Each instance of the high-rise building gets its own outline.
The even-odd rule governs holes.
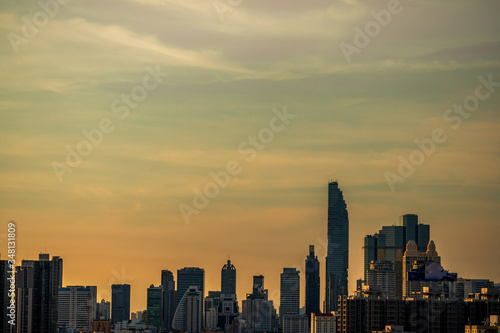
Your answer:
[[[414,214],[406,214],[401,216],[400,217],[400,226],[404,226],[406,231],[405,235],[405,239],[408,241],[413,239],[416,243],[418,239],[418,215]]]
[[[161,284],[163,293],[162,298],[161,323],[162,321],[161,330],[163,332],[169,332],[171,328],[172,322],[173,317],[175,313],[177,302],[176,298],[175,283],[174,277],[172,272],[168,270],[162,270],[161,275]]]
[[[437,254],[435,243],[431,240],[428,245],[426,252],[418,252],[417,244],[412,239],[407,244],[403,259],[403,275],[402,279],[403,291],[403,297],[409,297],[413,296],[417,293],[422,292],[423,288],[431,285],[430,281],[412,281],[408,279],[408,274],[411,270],[421,268],[428,263],[432,262],[437,264],[441,264],[441,257]]]
[[[239,316],[239,310],[238,303],[236,298],[236,294],[221,294],[217,309],[217,327],[223,331],[227,331],[226,328],[232,324],[233,320]]]
[[[17,325],[18,333],[45,332],[57,332],[58,304],[58,289],[62,287],[63,265],[63,259],[57,256],[53,256],[51,260],[49,254],[39,254],[39,260],[23,260],[21,266],[17,268],[17,296],[18,320]]]
[[[177,271],[177,294],[176,296],[177,300],[177,304],[179,304],[184,294],[190,286],[197,286],[203,297],[205,296],[204,291],[205,273],[204,269],[196,267],[185,267]]]
[[[389,261],[373,261],[370,263],[370,267],[367,273],[366,285],[380,287],[381,295],[391,298],[395,298],[396,294],[395,292],[396,280],[396,274],[394,268],[394,263]]]
[[[130,284],[113,284],[111,290],[112,288],[111,311],[111,323],[114,328],[115,324],[130,320]]]
[[[156,287],[152,284],[147,290],[147,325],[155,327],[159,330],[161,326],[162,302],[162,298],[163,290],[161,285]]]
[[[15,306],[11,306],[11,298],[8,294],[12,295],[11,286],[11,281],[7,279],[12,279],[12,269],[9,265],[8,260],[0,260],[0,306],[2,307],[0,311],[1,318],[0,319],[0,332],[10,332],[11,327],[14,328],[14,325],[9,324],[9,320],[15,323]],[[13,287],[15,295],[15,279],[12,287]],[[11,310],[12,307],[12,316],[10,316]]]
[[[109,301],[105,301],[103,298],[100,303],[97,304],[97,321],[109,321],[110,319],[110,313],[111,305]]]
[[[349,244],[349,226],[347,206],[344,200],[342,191],[338,187],[337,181],[328,183],[328,248],[326,262],[326,282],[325,305],[325,312],[330,312],[336,310],[338,305],[338,296],[344,295],[348,295],[348,276]]]
[[[172,329],[177,330],[184,331],[188,333],[200,333],[203,325],[203,318],[202,314],[203,308],[203,298],[202,293],[198,286],[190,286],[184,293],[177,307],[173,320]]]
[[[377,245],[378,235],[378,234],[374,235],[368,235],[364,237],[363,244],[363,255],[364,257],[363,264],[364,280],[366,283],[368,270],[370,269],[370,263],[373,261],[377,261],[378,257],[377,255],[378,251]]]
[[[430,240],[430,226],[426,224],[418,224],[417,229],[417,240],[416,240],[419,252],[425,252],[428,244]],[[407,242],[409,241],[408,239]]]
[[[71,332],[85,330],[90,331],[92,322],[96,319],[96,302],[97,286],[66,286],[68,287],[58,289],[58,329],[63,332],[67,331]]]
[[[283,268],[283,272],[280,277],[280,301],[279,314],[282,319],[285,314],[293,314],[291,315],[299,314],[300,302],[300,280],[299,271],[294,268]]]
[[[305,262],[305,311],[309,320],[311,317],[311,313],[318,313],[320,310],[320,268],[319,261],[314,251],[314,245],[309,245],[309,254]]]
[[[230,260],[228,260],[226,264],[223,267],[221,271],[221,294],[226,294],[230,295],[232,294],[236,294],[236,269],[234,265],[233,264],[232,265]]]
[[[273,315],[275,312],[273,302],[272,300],[268,300],[268,290],[264,289],[264,277],[261,275],[253,277],[253,284],[252,293],[247,295],[246,300],[242,300],[242,318],[246,320],[249,329],[256,333],[270,332],[273,326]]]
[[[403,278],[403,256],[408,242],[413,241],[417,244],[418,252],[425,252],[430,238],[430,229],[429,225],[418,223],[418,216],[415,214],[406,214],[399,217],[399,225],[385,226],[377,233],[373,235],[368,235],[364,238],[363,245],[363,254],[364,258],[363,267],[365,284],[366,282],[371,261],[391,261],[394,265],[395,279],[396,283],[395,288],[395,297],[400,298],[403,294],[403,288],[402,284]]]

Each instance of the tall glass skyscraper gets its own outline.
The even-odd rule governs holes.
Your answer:
[[[232,265],[230,260],[228,260],[226,264],[223,267],[221,271],[221,294],[236,294],[236,269],[234,265],[233,264]]]
[[[342,191],[338,188],[338,182],[329,182],[328,191],[328,246],[326,262],[326,283],[325,306],[325,312],[329,312],[337,310],[338,304],[338,296],[344,295],[348,295],[348,269],[349,247],[349,226],[347,206],[344,200]]]
[[[49,254],[40,253],[39,260],[22,260],[21,265],[16,268],[18,313],[17,316],[17,328],[19,333],[36,332],[57,332],[58,306],[58,289],[62,287],[63,265],[63,259],[58,256],[53,256],[51,260]]]
[[[162,298],[162,286],[154,287],[156,286],[152,285],[147,289],[147,324],[156,328],[160,330],[161,324],[161,320]]]
[[[162,297],[162,312],[161,319],[162,323],[161,328],[162,332],[169,332],[171,328],[172,324],[172,320],[175,313],[177,303],[175,291],[175,282],[174,277],[172,272],[168,270],[161,270],[161,283],[163,296]]]
[[[204,289],[205,273],[204,269],[196,267],[185,267],[177,271],[177,296],[176,294],[177,302],[177,307],[185,293],[190,286],[196,286],[201,294],[202,298],[202,303],[205,294]]]
[[[279,314],[282,319],[285,314],[299,314],[300,302],[300,279],[299,272],[294,268],[283,268],[283,272],[280,277],[280,303]]]
[[[310,320],[311,313],[320,313],[320,270],[319,272],[320,267],[318,258],[315,256],[314,245],[310,245],[309,250],[309,254],[305,262],[305,276],[306,280],[305,285],[305,312]]]
[[[113,284],[111,287],[112,291],[111,308],[111,324],[115,326],[115,323],[120,322],[126,320],[130,320],[130,284]]]

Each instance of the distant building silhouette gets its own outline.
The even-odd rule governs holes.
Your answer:
[[[161,326],[162,304],[162,300],[163,292],[162,286],[155,287],[154,285],[150,285],[150,286],[147,290],[147,325],[156,327],[159,330]]]
[[[234,265],[233,264],[232,265],[230,260],[228,260],[226,264],[223,267],[221,271],[221,294],[226,294],[230,295],[232,294],[236,295],[236,269]]]
[[[172,272],[168,270],[162,270],[161,273],[162,298],[161,323],[161,332],[169,332],[171,328],[172,324],[173,317],[175,313],[177,302],[176,298],[175,283],[174,277]]]
[[[131,289],[129,284],[113,284],[111,287],[112,292],[111,307],[111,323],[114,328],[115,324],[130,320],[130,293]]]
[[[39,260],[23,260],[21,266],[18,266],[16,275],[17,285],[18,333],[43,332],[57,332],[58,304],[58,289],[62,287],[63,265],[63,259],[57,256],[53,256],[51,260],[49,254],[39,254]]]
[[[268,290],[264,289],[264,277],[261,275],[253,277],[253,286],[251,294],[247,294],[246,299],[242,301],[242,318],[246,320],[249,329],[253,332],[257,333],[270,332],[273,327],[273,316],[275,313],[274,305],[272,300],[268,300]]]
[[[310,321],[311,313],[316,313],[320,312],[320,267],[318,258],[315,256],[314,245],[309,245],[309,254],[305,262],[305,312]]]
[[[300,280],[299,271],[294,268],[283,268],[283,272],[280,277],[280,303],[279,314],[281,318],[288,314],[295,315],[299,315],[300,301]]]
[[[399,225],[385,226],[377,233],[373,235],[366,235],[363,241],[363,261],[364,281],[367,282],[371,261],[380,262],[388,261],[394,264],[395,280],[395,296],[400,299],[403,295],[403,257],[408,241],[414,241],[417,245],[417,250],[421,252],[425,252],[430,238],[430,226],[425,224],[418,223],[418,216],[415,214],[406,214],[399,217]]]
[[[10,280],[7,280],[7,278],[11,278],[11,272],[12,270],[9,266],[8,260],[0,260],[0,307],[1,305],[0,314],[1,315],[0,322],[0,332],[10,332],[11,326],[8,321],[13,320],[7,315],[11,313],[10,312],[9,306],[11,306],[10,302],[10,298],[8,295],[10,291]]]
[[[111,305],[109,301],[105,301],[103,298],[100,303],[97,304],[97,321],[106,321],[110,320],[111,316]]]
[[[325,312],[330,312],[336,310],[338,305],[338,296],[347,295],[348,291],[349,229],[349,224],[347,207],[342,192],[339,188],[337,181],[328,183],[328,248],[326,262],[326,275]]]
[[[203,298],[202,293],[198,286],[189,286],[183,295],[177,307],[173,320],[172,329],[186,332],[187,333],[200,333],[203,326],[203,317],[202,313],[203,309]]]
[[[96,320],[96,308],[97,286],[68,286],[63,288],[58,288],[58,328],[62,331],[70,330],[69,331],[91,330],[91,325],[92,321]]]

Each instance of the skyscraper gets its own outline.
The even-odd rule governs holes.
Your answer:
[[[162,320],[161,330],[164,332],[169,332],[171,328],[172,324],[172,320],[175,313],[177,303],[176,302],[175,282],[174,277],[172,272],[168,270],[162,270],[161,275],[161,283],[163,295],[162,297],[162,301],[161,322]]]
[[[204,285],[205,275],[204,269],[196,267],[185,267],[177,271],[177,304],[179,304],[183,296],[186,291],[191,286],[197,286],[203,297],[204,297]]]
[[[310,245],[309,250],[309,254],[305,262],[305,280],[306,278],[305,287],[305,311],[309,319],[311,318],[311,313],[320,313],[320,267],[318,259],[315,255],[314,249],[314,245]]]
[[[406,214],[399,217],[399,225],[383,226],[379,232],[373,235],[368,235],[364,238],[363,245],[364,264],[363,268],[364,274],[364,280],[366,283],[371,261],[388,261],[394,263],[395,281],[395,297],[400,298],[403,294],[403,257],[408,241],[414,241],[418,246],[418,252],[425,252],[430,238],[430,229],[429,225],[418,223],[418,215],[414,214]]]
[[[201,333],[203,318],[202,314],[203,304],[203,297],[201,292],[197,286],[190,286],[184,293],[177,307],[173,320],[172,328],[175,330],[180,330],[189,333]]]
[[[57,256],[53,256],[51,261],[49,254],[39,254],[39,260],[23,260],[21,266],[17,268],[17,279],[18,333],[39,332],[57,332],[58,289],[62,287],[62,258]]]
[[[147,290],[147,324],[155,327],[159,330],[161,325],[162,295],[162,286],[155,287],[154,285],[150,285],[150,286]]]
[[[336,311],[338,304],[338,296],[344,295],[348,295],[348,270],[349,248],[349,226],[347,206],[344,200],[342,191],[338,188],[338,182],[329,182],[328,191],[328,248],[326,262],[326,282],[325,305],[325,312]]]
[[[58,289],[58,328],[62,331],[78,331],[85,330],[90,331],[92,321],[96,319],[96,300],[97,286],[66,286],[68,287]]]
[[[366,282],[367,281],[367,277],[368,271],[370,268],[370,263],[373,261],[377,261],[378,255],[378,249],[377,244],[378,238],[378,234],[377,234],[373,236],[369,235],[365,236],[364,240],[363,241],[363,254],[364,258],[363,263],[364,281]]]
[[[417,229],[417,240],[416,240],[419,252],[425,252],[428,244],[430,240],[430,226],[426,224],[418,224]]]
[[[283,268],[283,272],[280,277],[280,305],[279,314],[282,319],[285,314],[299,314],[300,302],[300,279],[299,272],[294,268]]]
[[[113,284],[112,287],[111,312],[111,320],[112,326],[125,320],[130,320],[130,284]]]
[[[226,264],[223,267],[221,271],[221,294],[228,294],[226,295],[236,294],[236,271],[235,267],[231,262],[229,259]]]
[[[8,260],[0,260],[0,306],[2,307],[0,311],[1,318],[0,319],[0,331],[5,332],[10,332],[11,326],[7,321],[13,320],[15,317],[14,313],[10,318],[9,316],[11,312],[9,308],[10,306],[14,312],[16,307],[11,305],[11,297],[8,296],[10,292],[11,284],[8,278],[12,278],[12,270],[9,265]],[[15,290],[15,283],[13,286]]]
[[[273,313],[275,313],[274,305],[272,300],[268,300],[268,290],[264,289],[264,277],[261,275],[253,277],[253,286],[251,294],[247,294],[246,299],[242,301],[242,316],[247,322],[250,329],[254,332],[259,333],[272,331]]]

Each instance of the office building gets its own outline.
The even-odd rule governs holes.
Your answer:
[[[11,280],[7,280],[12,278],[12,270],[9,266],[8,260],[0,260],[0,304],[1,308],[0,313],[1,316],[0,321],[0,332],[10,332],[12,325],[9,324],[9,321],[14,320],[13,322],[15,323],[15,313],[12,314],[12,317],[8,317],[11,313],[11,309],[8,307],[12,307],[12,311],[15,312],[15,305],[13,308],[11,304],[11,297],[9,297],[11,286]],[[13,280],[13,288],[15,294],[15,280]]]
[[[366,285],[373,286],[378,286],[383,296],[391,298],[395,298],[396,296],[395,289],[396,291],[396,273],[394,269],[394,263],[389,261],[373,261],[370,263],[370,267],[367,273]]]
[[[155,327],[158,331],[161,327],[162,303],[162,298],[163,290],[161,285],[157,287],[151,284],[147,291],[147,325]]]
[[[58,304],[58,289],[62,287],[63,265],[63,259],[54,255],[51,260],[49,254],[39,254],[39,260],[23,260],[21,266],[17,267],[17,272],[16,276],[17,282],[17,325],[18,333],[45,332],[57,332]]]
[[[111,311],[111,322],[112,326],[116,329],[115,325],[120,324],[124,321],[130,321],[130,293],[131,289],[129,284],[113,284],[111,290],[112,288]]]
[[[100,303],[97,304],[97,312],[96,321],[109,321],[111,317],[110,315],[111,311],[111,305],[109,301],[105,301],[103,298]]]
[[[92,321],[96,320],[96,304],[97,286],[66,286],[68,287],[58,289],[58,330],[61,332],[70,332],[84,330],[90,330]]]
[[[177,294],[176,296],[177,300],[177,304],[179,304],[184,294],[188,289],[189,287],[193,286],[197,286],[199,291],[202,295],[203,298],[204,296],[205,273],[204,269],[196,267],[188,267],[177,270]]]
[[[305,279],[306,277],[305,286],[305,312],[309,320],[311,317],[311,313],[316,313],[320,312],[320,267],[318,258],[315,256],[314,245],[310,245],[309,250],[309,254],[306,259],[305,264]]]
[[[368,273],[371,261],[388,261],[394,263],[395,281],[395,294],[397,298],[403,297],[403,256],[406,249],[406,244],[410,241],[414,241],[417,245],[417,251],[425,252],[430,238],[430,229],[429,225],[421,224],[418,221],[418,216],[415,214],[407,214],[399,217],[399,225],[385,226],[377,233],[373,235],[367,235],[363,241],[363,269],[365,284],[368,277]]]
[[[221,294],[228,294],[226,295],[236,294],[236,269],[234,265],[233,264],[232,265],[230,260],[228,260],[226,264],[223,267],[221,271]]]
[[[300,302],[300,280],[299,271],[294,268],[284,268],[282,273],[280,277],[280,302],[279,315],[282,317],[287,314],[299,314]]]
[[[171,328],[172,322],[173,317],[175,313],[177,302],[176,298],[175,283],[174,277],[172,272],[168,270],[162,270],[161,273],[162,298],[161,321],[161,331],[165,332],[169,332]]]
[[[328,246],[326,262],[325,312],[329,312],[337,309],[338,301],[338,296],[347,295],[348,291],[349,229],[348,212],[342,191],[339,189],[337,181],[328,183],[328,231],[327,235],[328,241]]]
[[[221,294],[220,299],[217,306],[217,327],[223,331],[227,331],[227,329],[231,326],[233,322],[239,315],[239,309],[237,300],[235,294]]]
[[[247,295],[246,300],[242,300],[242,318],[246,320],[247,326],[255,333],[262,333],[271,331],[273,327],[273,316],[275,312],[274,306],[272,301],[268,299],[268,290],[264,289],[264,278],[261,274],[260,276],[253,276],[253,282],[252,293]]]
[[[373,261],[377,261],[378,257],[377,254],[378,250],[377,243],[378,238],[378,234],[373,235],[375,236],[369,235],[365,236],[363,242],[363,254],[364,258],[363,263],[364,281],[367,281],[368,276],[367,278],[368,271],[370,268],[370,263]]]
[[[487,279],[472,279],[458,278],[455,284],[455,297],[462,299],[472,297],[476,294],[480,293],[482,288],[493,287],[494,283]]]
[[[337,323],[337,316],[332,312],[330,313],[313,313],[311,316],[311,333],[336,333]]]
[[[429,242],[426,252],[418,252],[417,244],[412,239],[407,244],[403,259],[403,276],[402,280],[403,290],[403,297],[411,297],[423,291],[423,287],[428,287],[436,284],[429,281],[424,281],[410,280],[408,277],[408,273],[413,270],[422,269],[427,264],[431,262],[438,264],[441,264],[441,259],[436,250],[436,247],[433,241]]]
[[[173,320],[172,329],[175,330],[185,331],[187,333],[200,333],[203,325],[203,298],[202,293],[198,286],[190,286],[184,293],[177,307]]]

